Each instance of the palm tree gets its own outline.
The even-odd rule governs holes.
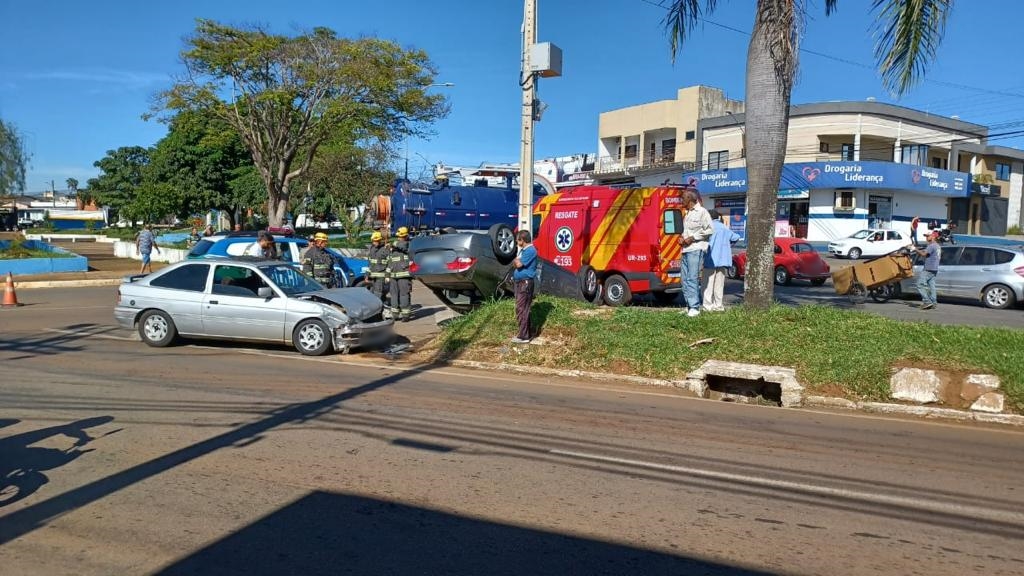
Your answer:
[[[773,303],[773,232],[778,187],[786,152],[791,92],[797,67],[801,27],[805,18],[806,0],[757,0],[753,30],[748,49],[745,94],[746,103],[745,120],[747,181],[747,225],[748,255],[745,304],[754,309],[765,309]],[[874,52],[885,87],[896,95],[902,95],[920,79],[941,41],[953,0],[873,0],[871,9],[877,14],[874,29],[876,41]],[[703,13],[712,13],[718,0],[670,0],[664,25],[669,37],[673,61],[690,32],[700,21]],[[838,0],[824,0],[826,16],[836,11]]]

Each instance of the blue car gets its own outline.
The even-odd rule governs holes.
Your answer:
[[[217,257],[231,257],[244,256],[257,240],[256,234],[228,235],[216,235],[203,238],[192,247],[188,254],[188,259],[199,259]],[[360,286],[365,284],[364,279],[369,270],[369,260],[344,256],[336,249],[328,248],[328,252],[334,257],[336,274],[338,287]],[[282,236],[275,236],[275,240],[281,260],[301,269],[302,263],[302,255],[309,245],[307,239]]]

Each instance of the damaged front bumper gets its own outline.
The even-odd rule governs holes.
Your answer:
[[[389,345],[395,339],[394,326],[394,319],[386,319],[375,322],[356,323],[340,326],[334,330],[334,347],[337,352],[344,353],[355,347],[364,348]]]

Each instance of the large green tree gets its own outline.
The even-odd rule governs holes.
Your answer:
[[[295,36],[273,34],[261,27],[239,28],[201,19],[181,55],[188,73],[160,96],[158,110],[205,110],[217,115],[239,132],[266,187],[269,224],[281,225],[289,205],[293,181],[309,170],[321,146],[339,135],[348,135],[353,142],[392,141],[409,134],[424,134],[430,123],[448,113],[444,96],[427,94],[426,88],[434,82],[435,68],[423,51],[403,48],[393,42],[373,38],[345,39],[325,27]]]
[[[101,204],[115,209],[121,217],[131,222],[140,219],[149,221],[167,214],[154,215],[149,213],[157,202],[140,201],[140,196],[158,191],[155,186],[145,186],[145,172],[150,160],[150,150],[139,146],[129,146],[107,151],[106,157],[94,162],[94,166],[101,170],[101,174],[87,182],[90,194]]]
[[[806,0],[757,0],[747,58],[745,98],[746,163],[748,176],[747,217],[748,256],[745,305],[755,308],[766,308],[773,303],[773,230],[779,182],[786,154],[791,94],[798,62],[800,34],[806,15]],[[928,63],[933,59],[943,35],[953,0],[873,0],[872,9],[876,14],[874,51],[884,85],[894,94],[901,95],[911,88],[922,76]],[[714,12],[718,0],[670,0],[664,22],[669,38],[673,60],[694,27],[699,24],[704,13]],[[825,13],[829,16],[836,11],[838,0],[824,0]]]
[[[24,192],[25,184],[26,169],[30,156],[25,152],[23,139],[15,125],[0,119],[0,194],[19,194]]]
[[[360,234],[366,222],[358,215],[352,216],[375,195],[385,193],[396,176],[390,167],[391,155],[384,146],[358,146],[342,138],[323,145],[309,169],[296,183],[303,193],[296,193],[293,203],[293,212],[306,213],[318,219],[324,219],[333,214],[341,220],[349,234]]]

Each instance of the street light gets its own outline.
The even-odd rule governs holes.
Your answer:
[[[405,161],[404,180],[408,181],[409,175],[409,136],[406,134],[405,141]],[[443,83],[436,83],[425,86],[424,89],[436,87],[450,88],[455,86],[455,84],[451,82],[445,82]]]

